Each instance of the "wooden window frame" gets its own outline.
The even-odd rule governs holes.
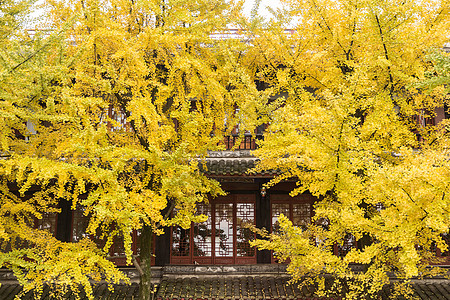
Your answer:
[[[41,219],[34,218],[34,228],[36,229],[47,230],[43,228],[38,228],[44,223],[42,222],[46,219],[50,219],[49,216],[52,218],[54,218],[54,226],[50,228],[50,230],[49,232],[55,237],[57,233],[58,225],[58,213],[43,213],[43,215]]]
[[[116,265],[120,267],[125,266],[132,266],[132,264],[126,264],[126,258],[124,254],[120,255],[115,255],[114,252],[115,248],[113,247],[118,243],[114,240],[108,252],[109,257],[107,258],[111,261]],[[139,250],[138,244],[140,241],[138,237],[138,233],[135,229],[130,233],[132,236],[132,251],[134,256],[138,256]],[[72,211],[70,241],[74,243],[74,235],[75,215],[76,211]],[[156,238],[154,234],[153,239],[153,253],[155,253],[155,242]],[[91,234],[87,236],[93,241],[95,241],[95,237]],[[152,257],[151,265],[155,265],[155,256]],[[86,216],[82,212],[82,216],[88,218],[90,217]],[[98,248],[103,246],[96,243]],[[138,262],[140,257],[137,257]]]
[[[310,223],[314,215],[313,205],[318,200],[309,194],[303,194],[292,197],[288,194],[270,194],[270,219],[271,227],[270,229],[273,233],[273,204],[289,204],[289,216],[287,216],[291,222],[294,218],[294,204],[305,204],[305,203],[310,205]],[[273,250],[271,253],[271,264],[277,263],[281,263],[274,256]],[[287,261],[282,263],[289,263]]]
[[[219,197],[210,201],[211,229],[211,256],[194,256],[194,229],[195,223],[191,224],[189,238],[189,255],[185,256],[174,256],[172,251],[173,243],[173,227],[171,231],[170,244],[170,263],[176,265],[189,265],[193,264],[206,265],[221,265],[244,264],[256,264],[257,260],[256,249],[254,247],[254,256],[237,256],[237,205],[243,203],[252,203],[254,208],[253,225],[256,225],[256,194],[232,194],[225,196]],[[232,204],[233,236],[233,252],[232,256],[216,256],[216,204]],[[256,238],[256,234],[254,234],[254,238]]]
[[[450,265],[450,233],[447,233],[447,243],[448,249],[446,252],[449,254],[447,255],[442,255],[442,251],[440,248],[436,247],[435,253],[437,258],[442,259],[442,261],[434,265]]]

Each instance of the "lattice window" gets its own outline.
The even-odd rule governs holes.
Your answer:
[[[343,257],[344,256],[354,248],[357,248],[357,244],[356,239],[352,234],[348,233],[347,233],[343,240],[342,244],[337,244],[336,246],[335,255]]]
[[[342,257],[344,256],[354,248],[357,248],[357,241],[355,237],[351,234],[347,233],[344,238],[342,242],[343,243],[335,243],[332,248],[333,252],[334,255]],[[325,230],[329,230],[330,226],[330,221],[326,218],[321,218],[317,220],[316,219],[315,224],[320,226]],[[316,238],[316,246],[318,246],[323,245],[325,241],[320,239]]]
[[[255,194],[248,195],[233,195],[222,197],[208,205],[206,204],[200,204],[197,208],[197,213],[208,216],[208,220],[202,223],[197,224],[193,223],[188,231],[184,231],[178,227],[172,228],[172,241],[171,264],[241,264],[256,263],[256,252],[254,247],[250,247],[250,241],[254,239],[255,235],[246,225],[255,223]]]
[[[434,116],[427,111],[426,110],[422,110],[418,112],[418,114],[413,116],[413,119],[416,124],[422,127],[428,126],[431,125],[435,125],[435,121]]]
[[[124,241],[123,234],[121,233],[113,237],[113,244],[111,245],[110,254],[112,257],[123,256],[125,255]]]
[[[334,255],[343,257],[344,256],[354,248],[358,247],[356,238],[351,234],[347,233],[344,238],[342,242],[343,243],[335,243],[333,246],[332,250]],[[316,219],[315,224],[320,226],[325,230],[329,230],[330,225],[330,221],[326,218],[321,218],[317,220]],[[320,239],[316,238],[315,243],[316,241],[316,246],[318,246],[323,245],[325,241]]]
[[[287,217],[290,218],[290,205],[286,203],[273,203],[272,206],[272,232],[277,233],[281,232],[280,231],[280,226],[278,220],[278,219],[281,213],[282,214]]]
[[[442,234],[441,236],[443,240],[447,245],[447,250],[443,251],[440,249],[436,247],[437,256],[440,257],[446,257],[449,261],[450,259],[450,234],[448,233],[446,234]]]
[[[312,213],[311,208],[311,204],[309,203],[294,203],[293,206],[292,219],[293,225],[298,226],[302,226],[300,227],[304,228],[311,223],[311,217]]]
[[[220,257],[228,257],[233,256],[233,240],[234,236],[233,227],[233,203],[223,203],[221,204],[216,204],[215,209],[215,256]]]
[[[172,244],[172,256],[189,256],[190,248],[190,229],[184,229],[178,226],[173,228],[172,239],[173,237]]]
[[[89,236],[86,231],[89,221],[89,217],[84,215],[84,210],[82,209],[78,209],[74,211],[73,210],[72,217],[72,239],[71,237],[72,242],[77,242],[84,238],[89,237]]]
[[[56,235],[57,219],[57,214],[55,213],[43,213],[41,219],[36,219],[35,226],[38,229],[45,230],[49,232],[54,236]]]
[[[450,233],[449,235],[448,233],[443,235],[443,238],[447,245],[447,250],[441,252],[441,256],[443,256],[450,257]]]
[[[89,216],[84,215],[84,208],[78,208],[72,212],[72,229],[71,242],[77,242],[84,238],[89,238],[96,244],[99,249],[103,249],[106,243],[106,238],[100,238],[100,233],[94,235],[87,233],[87,228],[89,224]],[[123,235],[119,234],[113,238],[113,243],[108,253],[112,261],[117,265],[122,266],[126,266],[126,261],[124,248],[123,241]],[[129,234],[131,235],[133,244],[132,245],[133,254],[135,255],[139,254],[140,244],[140,231],[134,231]]]
[[[25,219],[26,225],[32,228],[48,231],[54,236],[56,235],[57,219],[57,213],[42,213],[42,218],[40,219],[35,218]],[[21,238],[17,236],[14,236],[7,240],[0,238],[0,253],[6,253],[11,251],[14,249],[22,249],[31,248],[32,244],[27,240]]]
[[[117,131],[122,130],[129,131],[130,127],[128,123],[127,124],[126,114],[119,108],[115,108],[110,106],[108,109],[108,117],[116,122],[113,127],[112,122],[108,124],[110,130],[113,131]]]
[[[282,203],[276,202],[271,204],[272,210],[271,212],[272,216],[272,232],[278,233],[280,229],[279,226],[278,217],[282,214],[287,217],[292,221],[293,225],[298,226],[305,227],[311,223],[312,212],[311,203],[309,202],[298,203],[293,202],[297,199],[293,201],[291,199],[291,203]],[[285,202],[289,202],[289,198],[288,200]]]
[[[254,247],[251,247],[249,242],[254,240],[254,233],[246,226],[255,224],[254,223],[255,210],[254,203],[237,203],[236,214],[237,221],[236,236],[236,240],[237,256],[255,256],[255,251]]]
[[[198,204],[197,209],[197,215],[205,215],[209,218],[204,222],[193,225],[193,239],[194,255],[199,257],[204,256],[212,256],[212,229],[211,210],[211,206],[204,204]]]
[[[100,234],[94,235],[87,233],[87,229],[89,224],[89,216],[84,214],[84,208],[79,208],[72,212],[72,233],[71,242],[77,242],[84,238],[88,238],[92,240],[97,246],[99,248],[103,249],[104,245],[106,244],[106,240],[100,238]]]
[[[299,226],[306,230],[306,226],[310,224],[313,211],[312,210],[312,204],[314,200],[311,195],[300,195],[293,198],[288,195],[282,194],[272,194],[270,197],[272,202],[271,205],[272,233],[280,233],[280,227],[278,219],[281,213],[288,218],[292,222],[294,226]],[[272,252],[272,263],[278,262],[278,260],[274,257],[276,253]]]

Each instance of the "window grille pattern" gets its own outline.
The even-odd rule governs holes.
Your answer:
[[[77,242],[84,238],[89,237],[89,236],[86,231],[89,221],[89,217],[84,215],[84,209],[80,209],[73,211],[72,218],[72,242]]]
[[[449,257],[450,259],[450,234],[448,233],[442,235],[442,238],[447,245],[447,250],[445,251],[441,251],[440,249],[440,256],[443,257]]]
[[[418,125],[422,127],[428,126],[431,125],[435,125],[435,120],[429,112],[425,111],[421,111],[416,115],[415,115],[412,117],[414,122]]]
[[[279,222],[279,216],[282,214],[290,220],[294,226],[298,226],[304,229],[311,223],[312,212],[312,204],[314,200],[311,195],[300,195],[295,197],[291,197],[285,194],[273,194],[270,196],[271,200],[271,213],[272,229],[272,233],[279,234],[281,233],[281,230]],[[276,253],[272,251],[272,262],[275,263],[279,262],[276,257]]]
[[[223,203],[221,204],[216,204],[215,209],[215,256],[220,257],[228,257],[233,256],[233,240],[234,236],[233,229],[233,203]]]
[[[334,253],[338,256],[342,256],[341,257],[345,256],[348,252],[350,252],[352,248],[357,248],[357,244],[356,239],[352,234],[348,233],[344,238],[342,244],[337,244],[337,253]]]
[[[311,223],[311,204],[309,203],[296,203],[294,204],[293,205],[293,214],[292,219],[293,225],[298,226],[300,226],[304,228]]]
[[[441,237],[446,245],[447,245],[447,250],[443,251],[439,248],[437,247],[436,242],[431,243],[430,251],[435,253],[437,258],[441,259],[440,260],[432,263],[439,265],[439,264],[448,265],[450,264],[450,233],[445,233],[447,234],[441,234]],[[420,249],[424,249],[421,246]]]
[[[190,247],[190,229],[184,229],[178,226],[173,229],[173,233],[172,238],[173,238],[172,247],[172,256],[189,256]]]
[[[121,256],[125,256],[124,241],[123,234],[121,233],[113,237],[113,244],[111,245],[110,254],[113,257]]]
[[[193,238],[194,256],[212,256],[212,233],[211,210],[211,206],[204,204],[198,204],[197,209],[197,215],[205,215],[209,218],[205,222],[194,224],[193,229]]]
[[[287,217],[290,218],[290,205],[285,203],[273,203],[272,206],[272,232],[275,233],[279,233],[280,231],[280,226],[278,220],[278,219],[281,213],[282,214]]]
[[[73,211],[72,212],[72,225],[71,242],[78,242],[84,238],[89,238],[96,244],[99,249],[103,249],[106,243],[106,238],[101,238],[102,236],[99,231],[97,234],[88,234],[87,230],[89,223],[89,215],[84,215],[84,208],[80,207]],[[126,266],[126,260],[125,256],[123,234],[120,234],[114,237],[113,242],[109,250],[109,254],[110,258],[116,265],[121,266]],[[139,254],[140,244],[140,231],[134,231],[130,233],[132,240],[132,247],[133,255]],[[111,230],[115,229],[113,227]]]
[[[27,226],[29,226],[32,228],[48,231],[50,233],[54,236],[56,235],[57,221],[57,213],[46,213],[44,212],[41,219],[33,218],[35,219],[28,218],[24,220]],[[0,238],[0,253],[6,253],[11,251],[14,249],[24,249],[32,247],[31,243],[28,240],[15,236],[7,240]]]
[[[41,219],[36,219],[35,225],[37,229],[45,230],[49,232],[54,236],[56,235],[57,215],[56,213],[43,213]]]
[[[129,131],[130,126],[127,122],[126,116],[124,112],[121,109],[112,107],[110,106],[108,109],[108,117],[112,120],[116,122],[114,123],[110,123],[108,124],[111,131],[117,131],[122,130]]]
[[[236,240],[237,256],[255,256],[255,251],[254,247],[251,247],[249,242],[254,240],[254,234],[248,226],[254,224],[255,208],[253,203],[237,203],[236,216],[237,217]]]
[[[106,240],[100,238],[100,234],[95,235],[87,234],[87,230],[89,223],[89,216],[84,215],[84,208],[79,208],[72,212],[72,239],[71,237],[72,242],[78,242],[84,238],[90,238],[98,247],[102,249],[106,243]]]
[[[247,226],[247,224],[255,225],[255,194],[236,194],[214,199],[211,204],[198,204],[196,213],[208,216],[207,221],[197,224],[192,222],[190,230],[183,230],[178,227],[172,227],[172,240],[171,263],[174,264],[249,264],[256,263],[256,252],[255,248],[250,246],[250,241],[255,239],[255,234]]]
[[[239,125],[235,127],[232,131],[231,135],[224,138],[224,143],[227,150],[233,149],[242,150],[253,150],[257,148],[257,140],[263,140],[263,134],[267,126],[268,125],[264,124],[257,127],[253,133],[246,131],[243,135],[239,136]]]

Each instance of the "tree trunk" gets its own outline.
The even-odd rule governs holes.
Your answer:
[[[154,295],[154,291],[153,286],[151,282],[152,277],[151,272],[151,265],[153,254],[152,252],[153,248],[153,231],[150,226],[144,225],[141,232],[140,263],[143,273],[141,276],[139,292],[139,300],[149,300],[153,299]]]

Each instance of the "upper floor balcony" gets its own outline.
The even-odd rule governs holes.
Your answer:
[[[258,141],[263,139],[264,128],[262,125],[261,128],[257,128],[253,134],[248,132],[244,133],[242,137],[238,133],[234,133],[224,138],[224,142],[225,150],[255,150],[258,146]]]

